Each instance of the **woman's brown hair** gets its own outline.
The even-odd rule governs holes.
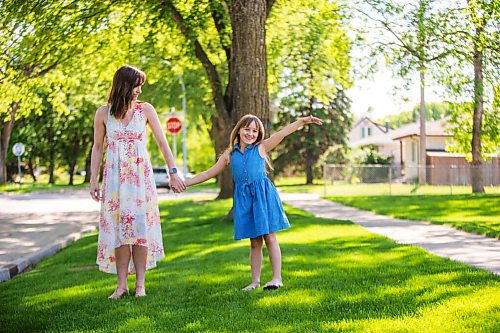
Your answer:
[[[257,138],[253,145],[257,145],[261,143],[264,139],[265,135],[265,131],[264,126],[261,120],[256,116],[252,114],[247,114],[240,118],[240,119],[235,126],[232,131],[230,135],[230,141],[228,146],[227,151],[232,152],[234,151],[234,147],[236,144],[240,145],[240,141],[239,130],[243,127],[248,127],[251,123],[255,123],[259,130],[258,132]],[[272,171],[273,169],[269,156],[266,154],[265,159],[268,166]]]
[[[109,97],[108,102],[110,106],[110,114],[117,119],[122,119],[131,106],[133,89],[143,84],[146,79],[145,73],[135,67],[128,65],[124,65],[117,70],[114,76],[112,86]]]

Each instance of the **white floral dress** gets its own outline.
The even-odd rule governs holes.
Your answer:
[[[141,103],[137,103],[133,111],[133,115],[129,124],[125,125],[110,115],[108,106],[108,114],[106,124],[106,140],[107,144],[102,187],[102,199],[99,226],[97,262],[100,271],[116,274],[115,248],[125,245],[140,245],[148,248],[146,269],[156,268],[156,261],[161,260],[164,256],[159,210],[157,202],[157,194],[150,160],[146,148],[146,120]],[[129,265],[129,274],[135,273],[135,269],[131,258]]]

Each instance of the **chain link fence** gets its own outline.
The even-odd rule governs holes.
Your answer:
[[[479,167],[468,165],[443,165],[421,166],[379,165],[348,165],[326,164],[323,167],[324,195],[382,195],[419,193],[424,194],[459,194],[472,192],[472,177],[474,170],[481,167],[484,187],[487,193],[500,193],[500,167],[496,164],[485,164]],[[419,179],[425,179],[422,183]]]

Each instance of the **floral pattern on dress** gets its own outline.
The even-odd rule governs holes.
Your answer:
[[[151,163],[146,148],[146,122],[141,103],[137,103],[132,116],[130,123],[126,126],[109,114],[109,107],[106,125],[106,159],[103,176],[101,209],[99,223],[99,231],[97,257],[97,263],[101,271],[116,274],[116,267],[115,248],[125,245],[133,246],[134,245],[148,247],[146,269],[156,267],[156,262],[164,258],[164,253],[156,188],[153,177]],[[129,274],[135,273],[135,269],[131,258],[129,265]]]

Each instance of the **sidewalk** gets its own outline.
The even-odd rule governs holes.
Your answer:
[[[0,194],[0,282],[8,280],[30,267],[34,266],[41,260],[56,253],[84,235],[97,229],[100,204],[91,199],[87,189],[55,193],[7,194]],[[200,193],[189,193],[175,194],[161,189],[158,193],[158,200],[170,200],[183,199],[195,196],[200,196]],[[214,198],[217,193],[201,193]]]
[[[419,246],[436,255],[454,260],[493,272],[495,274],[500,275],[500,240],[467,233],[445,225],[437,225],[424,222],[404,220],[380,215],[339,204],[328,200],[322,199],[317,194],[297,193],[280,193],[282,200],[290,205],[313,214],[319,217],[351,221],[363,227],[371,232],[385,236],[394,240],[398,243]]]

